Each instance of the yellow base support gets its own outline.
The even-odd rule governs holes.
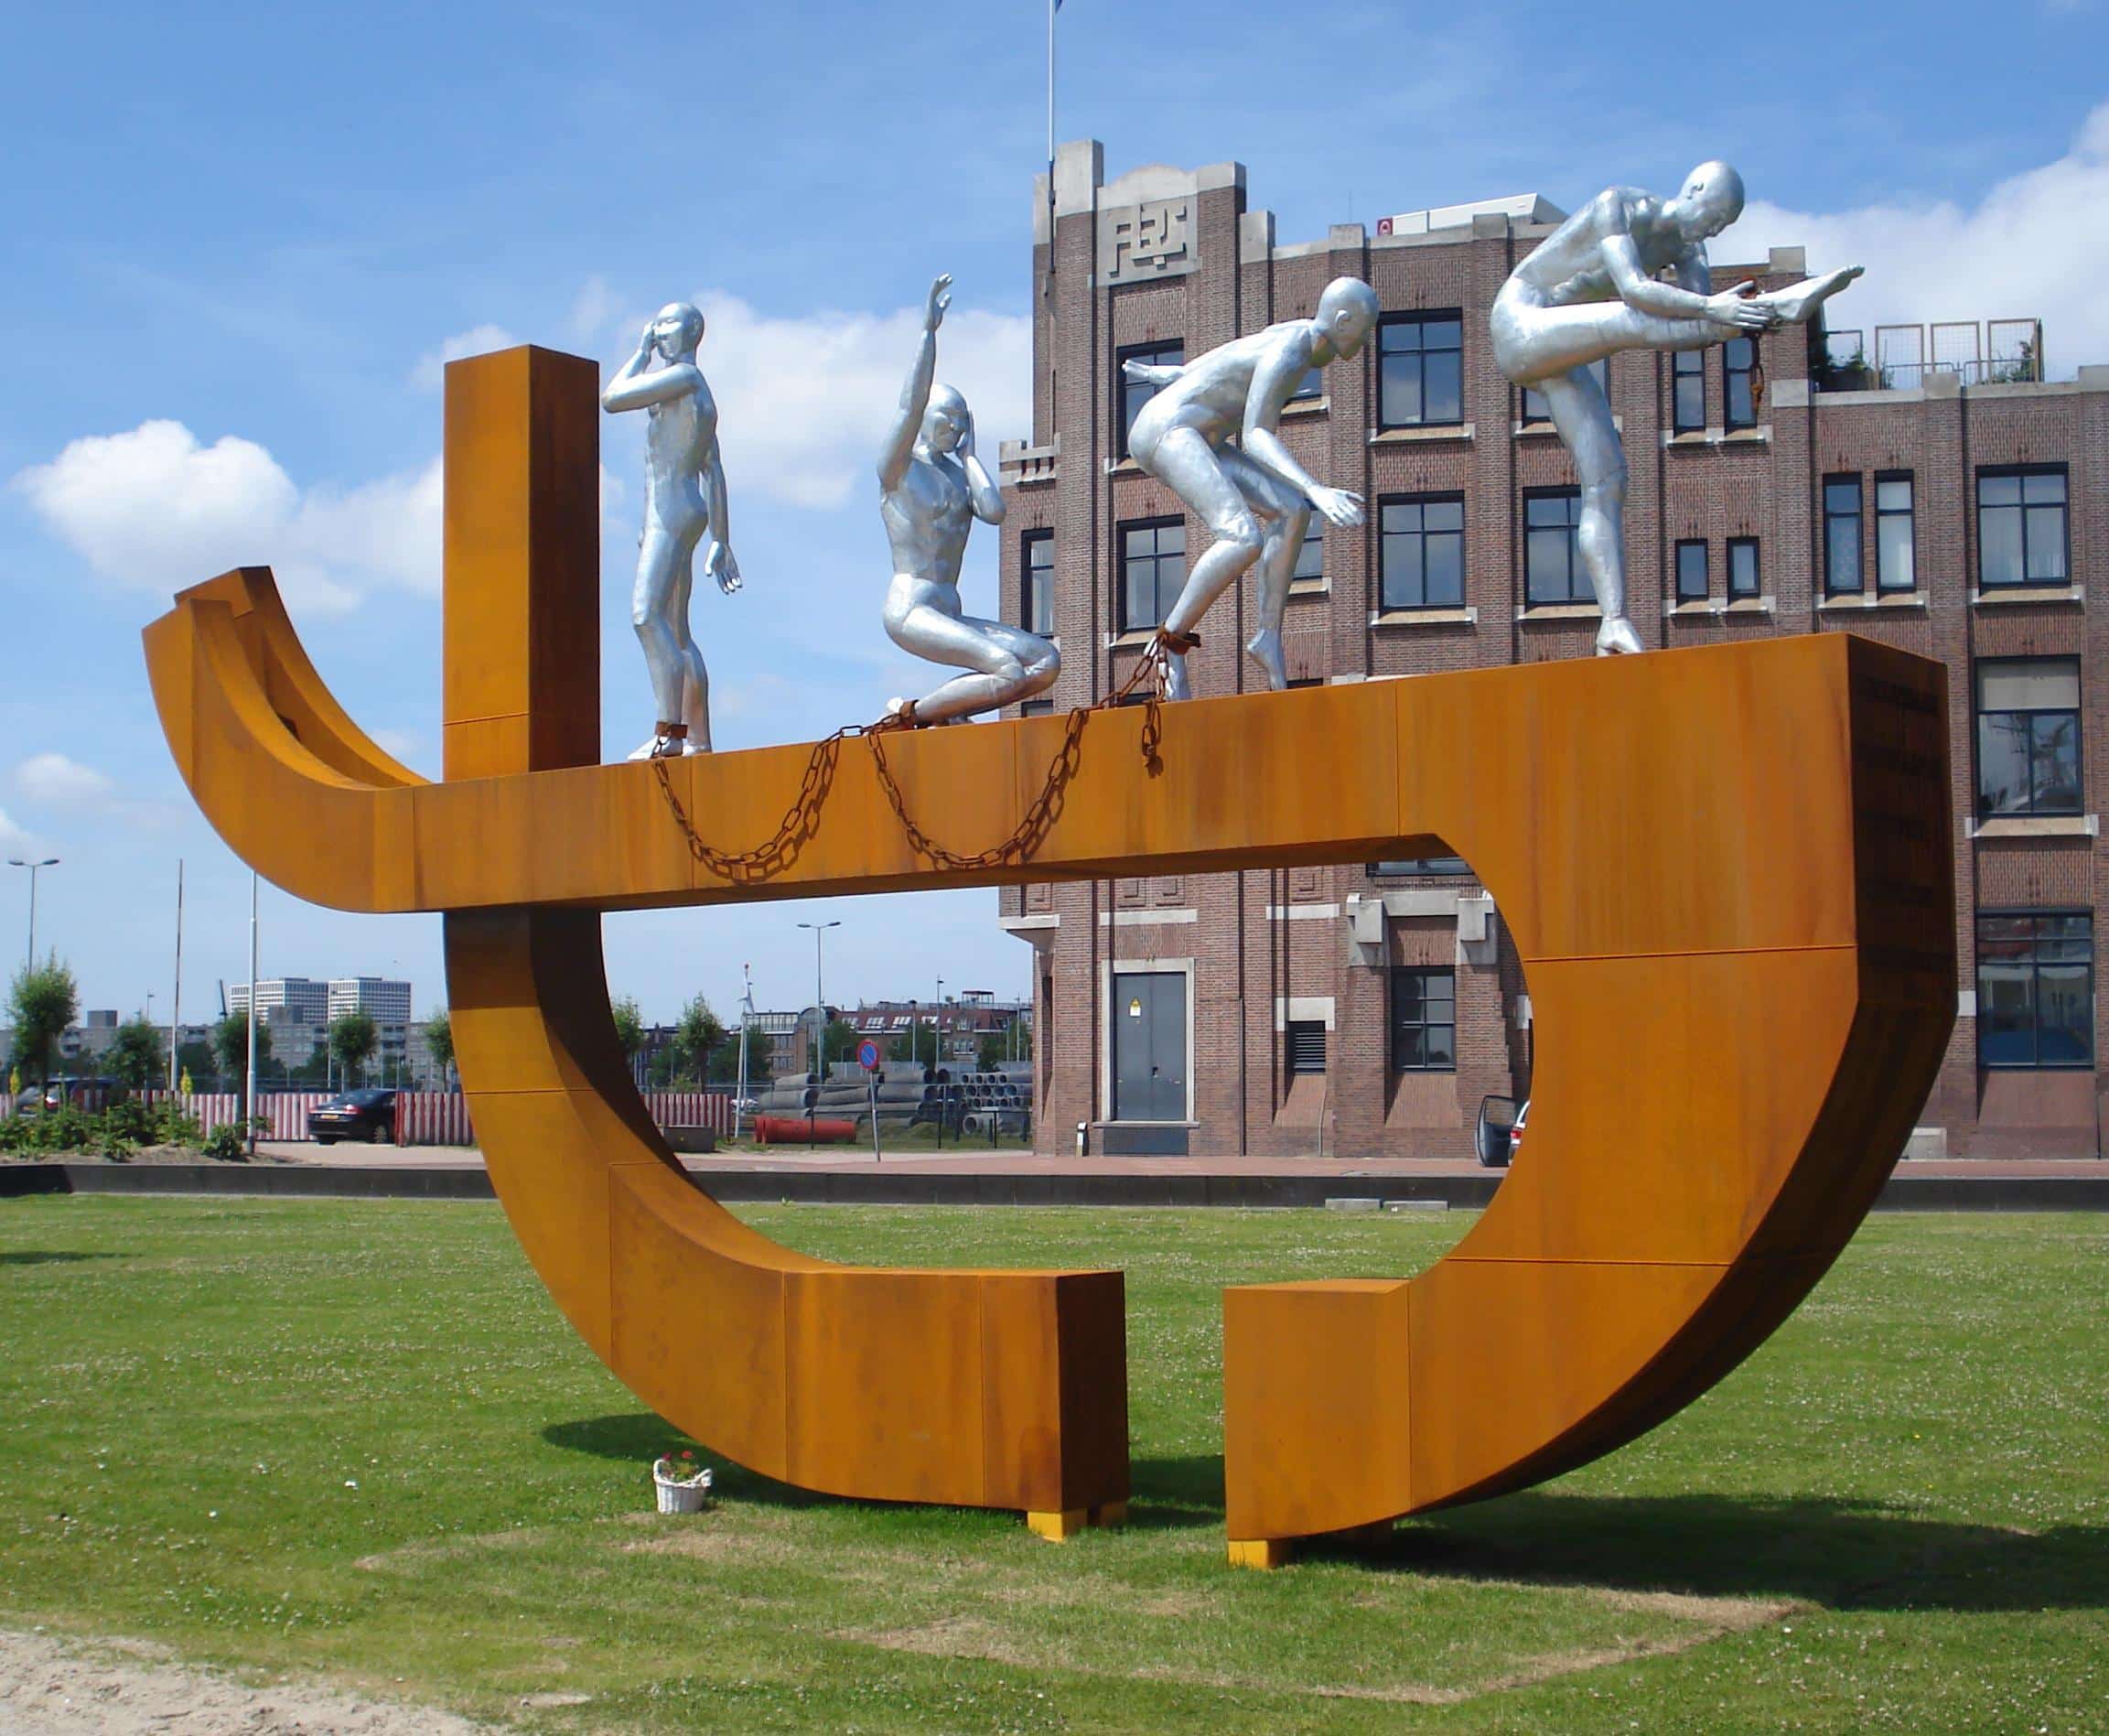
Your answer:
[[[1079,1508],[1041,1512],[1029,1510],[1025,1515],[1028,1529],[1043,1539],[1058,1542],[1065,1541],[1086,1528],[1109,1528],[1124,1525],[1127,1519],[1128,1503],[1122,1501],[1105,1504],[1094,1508]]]
[[[1231,1566],[1269,1571],[1286,1566],[1293,1559],[1294,1540],[1286,1538],[1264,1538],[1261,1539],[1231,1539],[1227,1545],[1228,1560]]]

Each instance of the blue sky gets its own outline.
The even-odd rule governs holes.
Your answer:
[[[964,7],[780,0],[771,7],[95,5],[16,8],[6,30],[0,325],[9,337],[0,411],[0,854],[63,857],[41,881],[39,935],[75,965],[87,1005],[167,1011],[176,858],[188,860],[186,1011],[215,1010],[215,981],[246,970],[247,875],[194,814],[159,739],[136,637],[173,588],[243,561],[277,566],[315,660],[354,714],[422,770],[437,771],[437,365],[445,354],[528,339],[617,362],[643,316],[672,297],[701,297],[714,321],[702,360],[724,404],[735,545],[749,583],[737,599],[698,595],[694,625],[713,671],[720,748],[805,739],[929,683],[886,642],[877,618],[888,565],[867,465],[935,271],[959,282],[940,368],[974,400],[985,449],[1025,430],[1030,178],[1044,156],[1044,8],[1034,0]],[[1061,136],[1104,139],[1108,169],[1240,158],[1286,243],[1398,210],[1535,189],[1564,206],[1616,179],[1665,188],[1705,156],[1737,161],[1757,198],[1743,241],[1808,241],[1813,264],[1867,263],[1851,322],[2042,313],[2053,371],[2108,358],[2109,16],[2100,0],[2018,0],[2011,6],[1775,5],[1750,16],[1693,5],[1205,5],[1180,0],[1070,0],[1061,16]],[[993,891],[831,902],[830,999],[971,986],[1021,992],[1028,953],[995,929]],[[610,918],[610,979],[661,1018],[698,989],[729,1009],[747,959],[764,1006],[811,998],[810,908]],[[443,999],[436,918],[347,918],[264,890],[265,973],[408,973],[421,1011]],[[650,718],[626,605],[636,509],[637,431],[611,420],[603,585],[608,751],[627,751]],[[0,960],[21,943],[27,875],[0,879]],[[992,606],[995,545],[985,531],[969,562],[968,607]]]

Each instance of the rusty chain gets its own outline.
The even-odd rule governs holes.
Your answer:
[[[770,839],[753,849],[737,853],[721,850],[700,835],[673,788],[665,756],[651,760],[658,785],[694,859],[718,877],[740,885],[767,880],[791,867],[815,829],[838,767],[842,742],[855,736],[868,739],[879,784],[913,849],[940,868],[953,870],[990,869],[1029,859],[1060,814],[1063,793],[1081,764],[1082,734],[1092,714],[1124,705],[1146,681],[1150,683],[1140,747],[1146,761],[1155,769],[1161,735],[1159,706],[1166,694],[1167,652],[1176,644],[1160,631],[1158,639],[1120,685],[1090,706],[1068,712],[1060,747],[1051,761],[1041,788],[1011,835],[996,846],[971,855],[957,854],[929,836],[909,813],[906,797],[888,761],[884,737],[914,727],[911,710],[868,725],[846,725],[813,745],[799,790]]]

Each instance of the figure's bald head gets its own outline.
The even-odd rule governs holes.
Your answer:
[[[1316,318],[1340,356],[1350,359],[1358,354],[1377,323],[1381,309],[1375,291],[1363,280],[1343,276],[1329,283],[1319,297]]]
[[[1741,215],[1746,201],[1743,179],[1735,168],[1725,162],[1710,161],[1696,167],[1686,178],[1676,201],[1676,219],[1683,229],[1695,239],[1709,239],[1721,233]]]
[[[655,316],[652,325],[655,346],[667,360],[672,361],[694,351],[702,340],[705,326],[705,316],[692,303],[669,303]]]
[[[963,394],[949,384],[934,384],[928,399],[921,429],[921,439],[934,451],[943,455],[954,451],[972,425],[972,415]]]

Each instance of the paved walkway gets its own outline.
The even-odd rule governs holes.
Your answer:
[[[1010,1175],[1276,1175],[1388,1178],[1469,1176],[1486,1173],[1476,1163],[1465,1159],[1318,1159],[1226,1154],[1175,1157],[1053,1156],[967,1146],[938,1152],[925,1150],[889,1156],[876,1163],[869,1151],[854,1152],[840,1147],[818,1148],[778,1148],[683,1158],[691,1170],[780,1171],[793,1173],[866,1173],[880,1169],[898,1172]],[[259,1148],[286,1161],[357,1167],[480,1170],[483,1157],[474,1148],[338,1145],[324,1148],[309,1142],[264,1142]],[[1897,1167],[1899,1176],[1938,1178],[2101,1177],[2109,1174],[2109,1165],[2099,1159],[1904,1159]]]

